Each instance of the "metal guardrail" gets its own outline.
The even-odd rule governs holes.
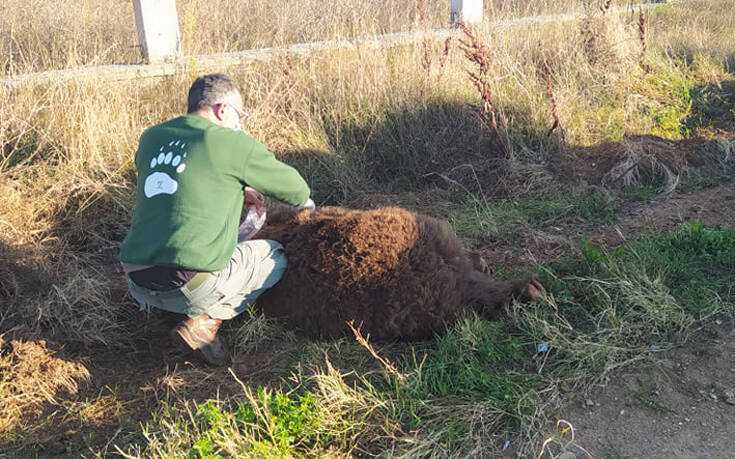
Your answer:
[[[281,56],[287,51],[294,55],[306,55],[316,51],[331,49],[368,47],[387,47],[413,43],[425,37],[427,33],[437,37],[444,37],[460,33],[455,27],[447,29],[434,29],[430,31],[413,31],[350,39],[295,44],[287,47],[271,47],[235,52],[183,57],[172,62],[156,64],[116,64],[49,71],[11,76],[4,79],[2,86],[6,91],[27,85],[35,85],[68,81],[98,80],[115,81],[161,77],[187,72],[192,69],[207,70],[236,66],[253,61],[267,61]],[[535,24],[570,21],[582,18],[585,14],[581,12],[535,16],[488,22],[490,28],[511,28]],[[654,8],[678,2],[674,0],[657,3],[648,3],[631,5],[610,9],[614,13],[622,13],[642,9]]]

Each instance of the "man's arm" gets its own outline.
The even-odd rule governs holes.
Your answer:
[[[274,155],[260,142],[254,141],[254,147],[246,159],[242,178],[248,186],[252,187],[264,194],[275,198],[293,206],[302,206],[308,201],[310,194],[310,189],[305,181],[296,169],[276,159]]]

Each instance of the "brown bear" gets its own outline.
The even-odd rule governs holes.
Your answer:
[[[281,281],[258,299],[257,305],[267,316],[281,318],[311,337],[334,337],[350,333],[349,321],[361,326],[362,332],[378,340],[427,338],[443,330],[446,323],[452,323],[466,308],[472,308],[487,320],[497,318],[513,297],[522,301],[536,300],[546,294],[537,277],[508,281],[491,279],[484,271],[486,267],[482,259],[468,252],[447,222],[399,208],[391,207],[368,210],[354,210],[337,207],[324,207],[314,211],[281,207],[270,211],[267,223],[255,238],[276,240],[284,246],[289,264]]]

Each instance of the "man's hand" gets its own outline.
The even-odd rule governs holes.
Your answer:
[[[314,211],[316,206],[314,202],[310,197],[305,204],[303,206],[299,207],[298,206],[298,210],[305,210],[303,209]]]
[[[255,207],[256,211],[261,214],[263,208],[264,202],[264,197],[261,193],[254,189],[250,187],[245,187],[244,191],[245,193],[245,208]]]

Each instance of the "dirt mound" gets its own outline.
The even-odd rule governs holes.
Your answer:
[[[665,193],[670,193],[678,186],[683,176],[694,170],[711,170],[718,173],[723,173],[723,166],[733,167],[735,161],[732,142],[699,138],[674,141],[651,135],[632,136],[617,142],[609,142],[591,147],[571,147],[556,165],[557,172],[574,180],[613,189],[626,189],[638,186],[652,186]]]
[[[0,379],[3,383],[0,387],[0,432],[13,430],[21,421],[37,419],[42,415],[47,404],[57,405],[57,397],[67,398],[79,393],[80,387],[89,382],[90,374],[87,368],[79,362],[68,361],[55,356],[56,352],[50,349],[45,340],[33,340],[13,339],[6,343],[0,335]]]

